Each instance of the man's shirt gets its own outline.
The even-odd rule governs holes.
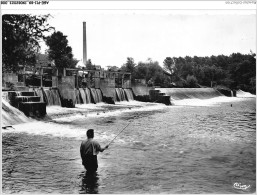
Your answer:
[[[85,140],[87,141],[82,141],[80,149],[81,156],[90,155],[97,155],[102,149],[100,145],[97,141],[95,141],[91,138],[89,139]]]

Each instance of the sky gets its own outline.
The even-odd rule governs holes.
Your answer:
[[[93,64],[105,66],[110,65],[114,65],[119,67],[126,62],[127,57],[133,57],[136,63],[140,61],[145,61],[150,57],[153,61],[157,61],[162,65],[165,57],[194,56],[229,55],[235,52],[248,53],[252,50],[256,53],[256,20],[255,15],[218,15],[202,14],[198,15],[176,14],[169,13],[165,14],[156,12],[154,13],[139,13],[131,11],[132,12],[126,13],[82,14],[71,13],[69,14],[54,14],[49,23],[67,36],[69,43],[73,50],[74,57],[80,60],[83,58],[83,21],[85,21],[87,26],[87,55]]]
[[[250,50],[256,53],[256,10],[209,10],[197,9],[193,10],[153,9],[106,10],[102,9],[86,10],[81,9],[77,10],[66,10],[52,10],[42,12],[44,13],[50,13],[52,17],[47,21],[58,31],[60,31],[67,36],[68,43],[72,48],[74,57],[79,60],[83,60],[83,22],[86,22],[87,28],[87,58],[91,59],[92,63],[104,67],[109,66],[120,66],[126,63],[127,57],[132,57],[137,64],[140,61],[146,61],[149,57],[154,61],[158,61],[162,67],[165,57],[205,56],[218,55],[228,55],[238,52],[245,54],[250,53]],[[42,45],[42,53],[47,48]]]

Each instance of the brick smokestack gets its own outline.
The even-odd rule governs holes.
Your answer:
[[[86,22],[83,22],[83,62],[86,66],[87,58],[87,48],[86,33]]]

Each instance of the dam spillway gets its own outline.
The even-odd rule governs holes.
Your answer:
[[[48,106],[59,106],[63,107],[74,108],[76,104],[96,104],[102,102],[110,104],[115,104],[115,102],[130,101],[136,100],[137,101],[162,103],[166,105],[172,105],[174,100],[191,99],[206,99],[221,96],[223,93],[211,88],[160,88],[152,86],[148,86],[144,81],[131,82],[131,75],[130,73],[105,70],[101,69],[96,70],[74,69],[63,69],[63,73],[60,77],[58,70],[56,75],[52,75],[51,82],[51,87],[44,86],[44,69],[47,67],[41,67],[41,72],[39,76],[41,79],[40,86],[31,86],[23,79],[23,91],[30,91],[35,93],[39,98],[30,97],[32,98],[23,97],[17,98],[32,110],[32,107],[37,108],[36,104],[32,103],[32,100],[36,100],[37,104],[45,103]],[[14,87],[18,86],[22,84],[18,79],[18,75],[13,74],[5,77],[5,83],[15,80]],[[49,69],[55,69],[53,66]],[[18,90],[16,90],[17,95],[18,97]]]
[[[169,96],[171,101],[174,100],[193,99],[207,99],[216,97],[220,96],[224,96],[220,92],[212,88],[156,88],[154,89]]]

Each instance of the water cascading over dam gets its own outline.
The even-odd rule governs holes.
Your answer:
[[[94,103],[97,103],[102,102],[102,93],[100,89],[90,88]]]
[[[66,91],[66,98],[70,99],[74,104],[83,104],[98,103],[103,101],[101,89],[89,88],[80,88],[78,89],[77,89]],[[42,102],[44,102],[48,105],[46,106],[58,105],[56,106],[61,106],[61,96],[57,88],[35,88],[33,90],[38,97],[39,95],[41,103]]]
[[[128,101],[133,100],[134,100],[132,89],[124,89],[126,95],[128,99]]]
[[[59,92],[57,88],[34,88],[36,89],[32,89],[30,90],[34,91],[36,95],[40,97],[40,101],[43,102],[45,102],[47,106],[58,105],[56,106],[61,106],[61,100]]]
[[[65,95],[65,99],[71,99],[74,105],[75,104],[89,104],[93,103],[94,104],[98,103],[103,102],[103,94],[100,88],[79,88],[77,89],[65,91],[66,93]],[[40,88],[30,89],[30,91],[34,92],[36,96],[39,96],[41,102],[45,102],[47,106],[58,105],[56,106],[61,106],[61,100],[62,98],[60,93],[57,88],[47,88],[43,87],[45,88]],[[115,88],[115,97],[116,95],[115,101],[129,101],[134,100],[133,93],[131,89]]]
[[[132,91],[131,89],[115,88],[116,96],[116,100],[119,101],[127,101],[134,100]]]
[[[75,90],[76,98],[75,104],[87,104],[103,102],[103,98],[102,94],[101,89],[95,88],[80,88]]]
[[[46,89],[48,88],[44,89],[44,91],[46,95],[47,99],[46,97],[47,101],[47,105],[59,105],[59,106],[61,105],[61,101],[60,96],[58,90],[59,89]]]
[[[220,96],[224,96],[220,92],[212,88],[156,88],[154,89],[169,96],[171,101],[174,100],[193,99],[207,99],[216,97]]]
[[[79,88],[80,96],[81,94],[82,103],[84,104],[88,104],[92,103],[91,99],[90,90],[87,88]]]
[[[251,98],[256,97],[256,95],[254,95],[248,92],[246,92],[242,90],[237,90],[236,93],[237,98],[238,97]]]
[[[22,123],[34,121],[32,119],[27,117],[23,112],[16,108],[10,105],[7,101],[2,98],[2,121],[1,119],[2,125],[1,123],[2,127],[3,127],[11,125],[14,125]]]

